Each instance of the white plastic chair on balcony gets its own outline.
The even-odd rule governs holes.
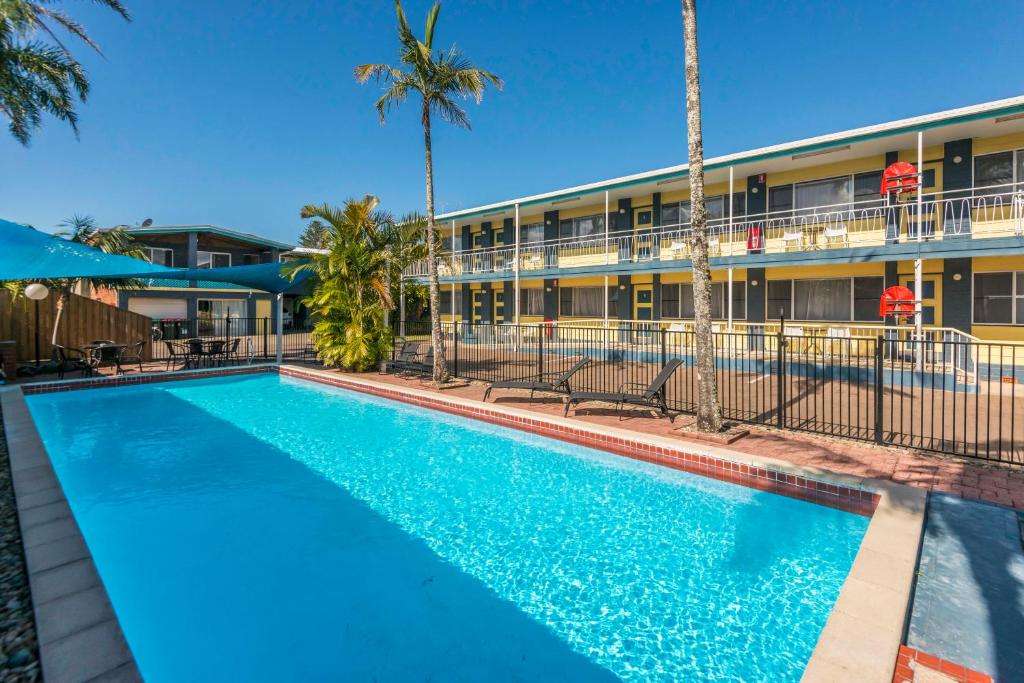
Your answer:
[[[848,228],[846,223],[840,222],[838,223],[831,223],[826,225],[823,233],[826,245],[838,243],[844,246],[849,246],[848,233]]]
[[[826,338],[828,342],[825,351],[830,355],[835,355],[835,349],[838,348],[841,356],[844,347],[841,342],[835,343],[837,340],[852,339],[852,332],[850,327],[829,327],[826,332]]]
[[[670,332],[677,333],[681,332],[685,332],[685,325],[680,322],[675,322],[670,324],[667,331]]]
[[[715,236],[710,236],[708,239],[708,247],[709,253],[720,254],[721,252],[721,242],[719,237]]]
[[[522,260],[522,270],[535,270],[543,268],[543,258],[541,254],[537,253],[533,253],[524,256]]]
[[[680,258],[688,256],[689,246],[685,240],[677,240],[670,243],[669,251],[671,252],[673,258]]]
[[[802,249],[804,245],[804,234],[802,229],[797,226],[790,226],[784,229],[782,240],[783,240],[784,250],[789,250],[790,247],[794,247],[798,250]]]

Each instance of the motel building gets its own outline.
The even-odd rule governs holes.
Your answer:
[[[706,192],[715,330],[775,334],[784,315],[787,333],[826,337],[876,337],[898,324],[912,328],[916,322],[880,316],[880,297],[885,289],[900,284],[914,291],[924,337],[941,340],[1024,341],[1024,97],[1017,97],[706,159]],[[443,319],[469,325],[495,323],[587,327],[645,323],[685,331],[693,316],[690,228],[690,192],[685,164],[443,214],[437,218],[445,239],[438,265]],[[408,267],[405,277],[426,280],[426,261]]]

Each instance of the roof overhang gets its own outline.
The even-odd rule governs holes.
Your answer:
[[[996,136],[1024,131],[1024,95],[846,131],[705,159],[706,185],[728,182],[730,166],[736,179],[754,175],[867,157],[891,151],[916,148],[918,131],[924,131],[924,145],[929,146],[960,139]],[[480,218],[502,219],[514,216],[517,204],[521,213],[537,214],[545,211],[593,203],[593,195],[608,192],[610,200],[688,187],[688,165],[683,164],[621,177],[438,215],[436,220],[447,221]]]

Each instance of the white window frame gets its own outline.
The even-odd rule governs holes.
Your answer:
[[[1000,154],[1011,153],[1012,177],[1012,188],[1006,188],[1005,192],[1010,192],[1024,182],[1024,178],[1020,177],[1018,171],[1022,158],[1024,158],[1024,148],[1019,149],[1006,149],[980,154],[973,155],[971,162],[971,169],[972,173],[971,184],[974,196],[986,196],[985,194],[979,195],[977,191],[984,188],[977,187],[976,172],[976,161],[980,158]],[[1001,186],[983,186],[997,188]],[[1000,272],[1017,272],[1015,271],[997,271]]]
[[[149,258],[151,263],[157,263],[160,265],[165,265],[169,267],[173,267],[174,255],[173,249],[162,247],[145,247],[149,253]],[[164,252],[170,255],[170,263],[165,263],[162,261],[158,263],[154,258],[154,252]]]
[[[813,207],[802,209],[797,208],[797,186],[832,181],[846,178],[849,183],[849,200],[845,203],[830,205],[832,211],[840,210],[844,206],[848,209],[856,209],[857,205],[856,198],[856,177],[867,174],[876,173],[884,173],[884,169],[875,169],[806,180],[770,185],[766,188],[766,202],[768,202],[772,190],[789,186],[791,190],[791,208],[785,212],[791,215],[799,215],[799,211],[806,211]],[[881,195],[876,199],[862,200],[860,206],[869,206],[871,202],[877,202],[882,199]],[[771,217],[770,203],[767,208]]]
[[[544,288],[540,287],[526,287],[520,289],[520,316],[538,316],[543,317],[544,313]],[[541,306],[540,312],[530,312],[529,305],[531,298],[535,298],[532,293],[540,293],[539,299]],[[523,308],[527,308],[524,312]]]
[[[535,244],[540,243],[544,241],[544,222],[531,222],[533,223],[521,224],[520,227],[520,245]],[[540,238],[538,239],[530,240],[526,239],[526,235],[529,230],[535,230],[539,228],[540,232]]]
[[[247,312],[248,309],[246,300],[242,298],[235,299],[209,298],[197,298],[197,318],[199,315],[199,308],[201,303],[205,302],[216,303],[230,302],[242,304],[241,305],[239,310],[243,313]],[[213,317],[211,314],[210,320],[222,320],[227,318],[228,316]],[[233,319],[244,318],[248,316],[239,314],[241,315],[229,315]]]
[[[606,295],[606,291],[604,287],[600,285],[587,285],[583,286],[570,286],[559,289],[559,317],[588,318],[597,318],[603,316],[603,300]],[[581,289],[594,290],[599,290],[599,301],[602,305],[599,311],[592,314],[577,314],[574,309],[571,313],[565,313],[561,311],[561,297],[564,290],[568,290],[572,292],[572,308],[576,309],[576,291]]]
[[[231,254],[226,252],[219,252],[203,250],[197,250],[197,260],[196,267],[206,269],[217,267],[231,267],[232,263]],[[214,256],[226,256],[228,261],[227,266],[213,266]],[[204,254],[208,255],[209,259],[209,265],[201,265],[200,256]]]
[[[1017,308],[1016,304],[1018,298],[1024,299],[1024,291],[1019,291],[1017,285],[1018,275],[1024,274],[1024,271],[999,270],[1001,271],[981,271],[972,273],[971,286],[971,325],[994,326],[1020,326],[1024,325],[1024,321],[1017,321]],[[975,299],[976,279],[978,275],[999,275],[1001,274],[1007,274],[1011,275],[1011,294],[1007,296],[1002,296],[999,298],[1009,298],[1011,302],[1011,322],[1007,323],[999,322],[978,322],[975,318]]]

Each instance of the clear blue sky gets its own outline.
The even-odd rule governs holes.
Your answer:
[[[100,223],[215,224],[291,242],[301,228],[300,206],[374,193],[395,213],[424,208],[422,134],[412,105],[380,127],[373,109],[377,86],[356,86],[350,72],[360,62],[395,60],[395,18],[390,1],[266,0],[125,0],[135,19],[129,24],[83,0],[67,0],[66,7],[87,26],[104,49],[105,60],[76,46],[92,78],[93,94],[81,108],[80,141],[63,125],[49,119],[27,150],[0,130],[0,217],[50,229],[71,213],[92,214]],[[470,132],[435,126],[435,166],[438,209],[450,210],[684,162],[686,155],[680,3],[671,0],[588,2],[554,0],[450,1],[443,5],[437,44],[456,42],[475,63],[505,77],[505,91],[488,93],[482,105],[466,104],[475,128]],[[1024,25],[1024,3],[1014,0],[987,2],[809,2],[704,0],[699,8],[706,154],[715,155],[1024,93],[1018,26]],[[408,0],[407,10],[418,33],[429,2]]]

